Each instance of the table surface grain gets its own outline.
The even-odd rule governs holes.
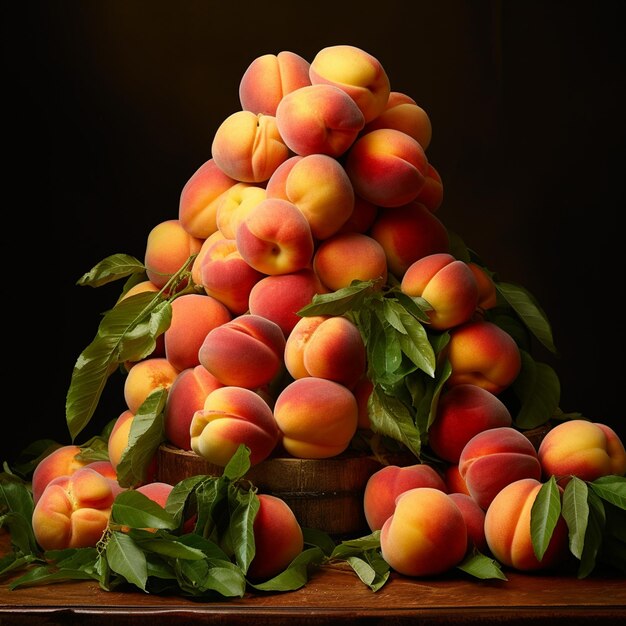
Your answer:
[[[215,601],[200,601],[184,597],[147,594],[133,587],[125,590],[105,591],[94,581],[75,581],[10,590],[9,579],[0,580],[0,626],[76,624],[82,625],[135,626],[152,625],[241,624],[259,626],[281,624],[289,625],[362,623],[367,624],[507,624],[547,624],[551,626],[606,623],[611,626],[626,624],[626,578],[607,573],[596,573],[585,579],[541,573],[522,573],[504,570],[508,581],[481,581],[458,572],[450,572],[443,576],[417,579],[392,574],[388,583],[375,593],[365,586],[345,563],[316,569],[303,589],[284,593],[246,593],[245,597]],[[7,551],[7,537],[0,537],[0,553]]]

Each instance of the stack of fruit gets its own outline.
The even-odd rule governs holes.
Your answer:
[[[118,303],[104,316],[96,337],[77,361],[67,398],[67,422],[73,442],[92,417],[105,381],[116,371],[123,371],[126,408],[106,435],[106,458],[96,462],[84,446],[67,445],[46,456],[35,469],[33,527],[39,544],[46,549],[95,545],[106,528],[113,502],[119,493],[133,488],[166,507],[175,485],[158,482],[158,449],[165,443],[224,468],[245,448],[254,467],[273,457],[328,460],[353,451],[384,461],[388,452],[406,451],[413,460],[404,466],[389,464],[372,474],[363,493],[364,514],[386,562],[399,573],[413,576],[437,574],[460,564],[469,554],[488,553],[505,565],[523,570],[551,567],[568,559],[573,524],[560,498],[581,498],[580,486],[595,483],[595,493],[619,507],[626,469],[626,450],[611,427],[559,412],[559,380],[551,368],[530,356],[534,340],[553,350],[550,326],[540,308],[525,288],[501,281],[438,218],[443,199],[442,179],[426,156],[432,130],[428,114],[408,95],[393,90],[381,62],[358,47],[339,45],[322,49],[311,62],[291,52],[263,55],[252,62],[240,79],[240,109],[223,121],[213,138],[210,155],[182,188],[178,215],[154,226],[147,237],[144,263],[121,253],[107,258],[79,281],[93,286],[128,277]],[[286,504],[260,494],[254,528],[257,558],[252,578],[267,578],[283,570],[304,548],[301,526]],[[543,502],[558,502],[540,543],[531,530],[531,509],[541,490]],[[540,444],[534,446],[526,432],[546,424],[552,427]]]

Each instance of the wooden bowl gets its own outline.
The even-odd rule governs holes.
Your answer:
[[[257,487],[260,493],[268,493],[282,498],[292,509],[301,526],[322,530],[335,537],[361,536],[369,533],[363,510],[363,496],[367,481],[372,474],[383,467],[382,463],[371,456],[354,452],[346,452],[338,456],[326,459],[270,458],[250,468],[245,477]],[[222,476],[223,468],[210,463],[195,453],[162,444],[158,454],[158,480],[174,484],[188,477],[198,475]],[[410,459],[392,459],[394,463],[405,464],[418,462],[411,454]]]

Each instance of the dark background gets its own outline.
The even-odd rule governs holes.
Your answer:
[[[499,1],[476,0],[435,2],[387,0],[368,9],[360,2],[98,1],[69,1],[30,3],[3,9],[3,49],[5,94],[4,241],[5,371],[9,371],[4,420],[10,435],[1,435],[1,459],[11,458],[32,440],[47,437],[69,443],[64,415],[65,397],[75,359],[94,337],[101,313],[113,304],[122,284],[95,289],[75,286],[76,280],[104,257],[121,251],[143,259],[146,235],[159,221],[177,217],[179,193],[189,177],[209,156],[213,134],[224,118],[239,109],[238,81],[256,56],[290,49],[310,61],[323,46],[356,44],[382,61],[394,90],[409,94],[430,114],[434,136],[426,154],[444,179],[445,201],[438,214],[448,228],[458,233],[503,280],[522,284],[536,296],[550,319],[560,357],[536,356],[554,367],[562,382],[561,408],[613,426],[624,439],[626,433],[623,403],[624,381],[623,244],[625,112],[621,2]],[[124,409],[120,380],[113,379],[108,387],[87,435],[95,432]]]

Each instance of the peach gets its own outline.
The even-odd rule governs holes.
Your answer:
[[[356,140],[347,152],[345,163],[345,168],[356,193],[365,199],[381,207],[398,207],[415,200],[425,184],[428,171],[428,161],[423,149],[417,141],[405,133],[392,129],[383,128],[369,132]]]
[[[470,384],[460,384],[448,389],[441,395],[437,405],[436,416],[428,431],[428,443],[433,452],[439,457],[451,463],[458,463],[463,448],[474,435],[491,428],[512,426],[512,417],[506,405],[497,397],[479,386]]]
[[[48,483],[58,476],[69,475],[85,465],[87,463],[77,458],[81,451],[80,447],[73,444],[58,447],[49,453],[39,461],[34,470],[31,481],[33,498],[35,505]]]
[[[222,385],[244,387],[250,389],[255,389],[270,383],[282,370],[285,345],[285,338],[279,326],[269,319],[253,314],[245,314],[234,318],[229,322],[215,328],[207,334],[199,350],[199,361]]]
[[[366,348],[360,332],[355,324],[347,318],[340,316],[311,316],[301,318],[292,330],[286,341],[284,356],[285,366],[294,379],[310,376],[332,380],[351,388],[366,374]]]
[[[314,243],[309,222],[303,213],[293,204],[286,200],[270,198],[255,206],[240,224],[236,233],[236,245],[243,259],[254,269],[266,275],[284,274],[298,271],[310,265],[313,254]]]
[[[304,156],[318,153],[337,158],[344,154],[353,143],[364,125],[364,116],[355,102],[345,91],[333,85],[318,84],[301,87],[285,95],[278,104],[275,118],[278,130],[285,143],[293,153]]]
[[[397,497],[394,513],[385,521],[380,534],[381,553],[384,560],[399,574],[412,577],[434,576],[445,572],[459,564],[466,555],[468,540],[466,523],[461,510],[449,495],[438,489],[427,487],[418,487],[404,492]]]
[[[239,86],[239,97],[242,109],[250,111],[256,114],[275,116],[278,104],[285,95],[297,89],[311,84],[309,76],[310,63],[298,54],[288,51],[282,51],[277,54],[264,54],[254,59],[247,68],[241,78]]]
[[[444,193],[444,189],[442,179],[438,171],[429,162],[427,169],[424,185],[416,197],[416,201],[427,207],[430,211],[434,213],[438,211],[443,203]]]
[[[208,237],[217,230],[217,223],[216,219],[217,207],[223,193],[227,192],[237,181],[226,174],[219,168],[214,159],[210,158],[201,165],[192,175],[185,184],[181,192],[179,202],[178,219],[185,230],[192,236],[202,240]]]
[[[124,381],[123,393],[127,408],[135,415],[142,404],[153,390],[160,388],[169,389],[179,373],[178,369],[172,365],[167,358],[159,357],[155,357],[142,360],[132,365]]]
[[[170,387],[164,411],[164,431],[166,439],[172,444],[183,450],[191,450],[190,427],[194,413],[203,408],[205,400],[209,393],[223,385],[202,365],[198,365],[180,372]]]
[[[390,128],[403,132],[417,140],[425,151],[429,147],[432,137],[432,124],[427,112],[412,98],[403,92],[391,91],[384,108],[378,116],[367,123],[363,130],[363,134],[375,130],[383,128]]]
[[[167,284],[171,277],[175,274],[187,263],[191,256],[199,252],[202,245],[202,240],[188,233],[183,226],[181,221],[177,219],[170,219],[159,223],[152,228],[147,237],[144,259],[147,277],[160,290]]]
[[[604,475],[624,475],[626,471],[626,451],[623,443],[615,431],[607,425],[582,419],[571,419],[557,424],[548,431],[539,445],[538,456],[544,478],[556,477],[563,488],[574,475],[584,481],[592,481]]]
[[[462,449],[458,464],[459,472],[467,486],[469,493],[482,509],[486,511],[494,498],[506,485],[524,478],[531,478],[537,480],[541,479],[541,468],[535,448],[528,438],[515,428],[506,426],[487,429],[473,436]]]
[[[485,519],[485,512],[476,502],[472,497],[463,493],[456,492],[448,494],[450,497],[459,508],[465,521],[468,535],[468,553],[475,549],[482,553],[486,553],[488,548],[486,540],[484,527]]]
[[[226,239],[235,239],[237,229],[239,225],[256,205],[265,200],[266,196],[265,188],[255,184],[239,182],[234,185],[221,196],[217,205],[216,220],[218,229]]]
[[[90,467],[82,467],[69,475],[59,476],[48,483],[34,507],[32,518],[32,526],[36,541],[43,550],[57,550],[71,548],[95,547],[107,528],[113,502],[116,496],[122,489],[117,482],[105,477]]]
[[[363,115],[365,124],[378,116],[385,109],[390,93],[390,84],[389,79],[381,63],[374,56],[359,48],[349,45],[336,45],[322,48],[315,56],[310,66],[309,74],[312,85],[324,84],[338,87],[347,93],[355,102]]]
[[[226,466],[240,445],[246,445],[250,450],[250,464],[255,465],[266,459],[278,444],[280,434],[271,409],[262,397],[250,389],[233,386],[220,387],[209,393],[202,409],[195,412],[190,426],[191,448],[197,454],[212,463],[222,467]]]
[[[451,330],[449,342],[447,346],[447,354],[451,367],[451,374],[447,381],[448,387],[468,383],[477,385],[494,394],[499,394],[513,383],[521,370],[521,355],[515,340],[504,330],[492,322],[480,319],[466,323]]]
[[[446,484],[448,494],[449,493],[462,493],[470,496],[470,494],[464,479],[460,475],[458,464],[448,464],[443,471],[443,477]]]
[[[351,389],[357,401],[358,411],[358,429],[371,430],[371,424],[368,405],[374,386],[371,380],[366,373]]]
[[[346,450],[357,429],[358,415],[358,408],[354,394],[344,386],[331,380],[314,377],[306,377],[290,382],[279,394],[274,405],[274,416],[282,435],[282,444],[287,453],[297,458],[314,459],[322,459],[336,456]]]
[[[372,474],[366,484],[364,492],[364,513],[369,528],[373,531],[382,529],[385,522],[394,512],[398,497],[406,491],[420,487],[427,487],[439,490],[446,493],[447,489],[442,477],[432,466],[422,463],[404,466],[387,465]]]
[[[352,185],[342,165],[335,159],[323,154],[313,154],[301,157],[293,157],[286,168],[280,171],[278,182],[272,177],[268,183],[268,197],[283,197],[293,203],[304,215],[309,223],[313,237],[317,239],[325,239],[338,231],[351,215],[354,208],[355,199]]]
[[[137,487],[136,491],[144,495],[164,508],[165,508],[169,495],[173,489],[173,485],[164,482],[157,481],[144,484]]]
[[[482,310],[487,310],[496,306],[497,302],[497,293],[494,281],[487,272],[486,269],[474,262],[468,262],[467,265],[472,272],[477,283],[479,295],[478,300],[478,308]]]
[[[266,276],[256,283],[251,290],[249,298],[249,309],[251,314],[262,316],[276,323],[287,337],[301,317],[296,313],[310,303],[313,297],[326,291],[313,270],[307,268],[296,272],[280,275]]]
[[[388,271],[400,281],[405,272],[412,263],[425,256],[436,253],[449,252],[450,243],[448,233],[443,223],[430,211],[423,205],[417,202],[413,202],[404,206],[391,209],[379,210],[378,214],[368,233],[381,244],[386,253]]]
[[[170,326],[164,333],[165,351],[167,360],[179,371],[195,366],[200,363],[198,352],[208,332],[224,324],[232,319],[229,309],[221,302],[212,296],[194,293],[187,293],[177,298],[171,303],[172,311]]]
[[[330,291],[335,291],[350,285],[353,280],[364,281],[372,280],[379,281],[381,285],[387,281],[387,263],[384,249],[375,239],[363,233],[353,232],[333,235],[320,243],[313,257],[313,268],[323,285]]]
[[[522,571],[532,571],[552,569],[564,564],[568,553],[568,529],[563,517],[559,516],[550,541],[540,562],[533,549],[531,534],[531,510],[542,484],[535,478],[522,478],[504,487],[494,498],[486,512],[484,526],[486,540],[490,551],[497,561],[506,566]]]
[[[253,531],[255,547],[255,554],[247,570],[247,577],[254,582],[258,582],[270,579],[282,572],[302,551],[304,547],[304,538],[302,529],[291,507],[282,499],[276,496],[268,494],[258,494],[259,508],[253,521]]]
[[[450,253],[443,253],[431,254],[421,258],[411,264],[403,275],[400,287],[402,292],[412,297],[423,297],[432,308],[426,312],[430,321],[430,327],[436,330],[446,330],[469,321],[476,309],[478,301],[478,287],[474,275],[465,262],[455,259]]]
[[[120,463],[129,446],[131,431],[133,422],[135,415],[128,409],[122,412],[117,418],[109,435],[107,445],[109,460],[113,468],[117,471]],[[158,458],[156,453],[147,464],[141,483],[150,482],[154,480],[156,476],[158,468]]]
[[[354,199],[354,205],[352,213],[339,229],[336,234],[341,233],[353,232],[366,233],[374,223],[378,213],[378,207],[372,203],[355,194]]]
[[[208,247],[202,261],[200,281],[207,295],[211,296],[226,306],[233,316],[245,313],[249,307],[249,296],[253,286],[265,275],[254,268],[245,261],[239,251],[236,240],[222,238]]]
[[[193,261],[191,269],[191,276],[192,280],[195,285],[202,285],[201,268],[210,247],[219,240],[220,241],[226,239],[219,230],[216,230],[203,241],[200,249]]]
[[[290,156],[289,149],[282,138],[278,128],[277,120],[274,116],[258,114],[244,110],[229,115],[220,125],[214,135],[211,147],[212,158],[219,168],[228,176],[240,182],[261,183],[268,180],[275,169]]]

